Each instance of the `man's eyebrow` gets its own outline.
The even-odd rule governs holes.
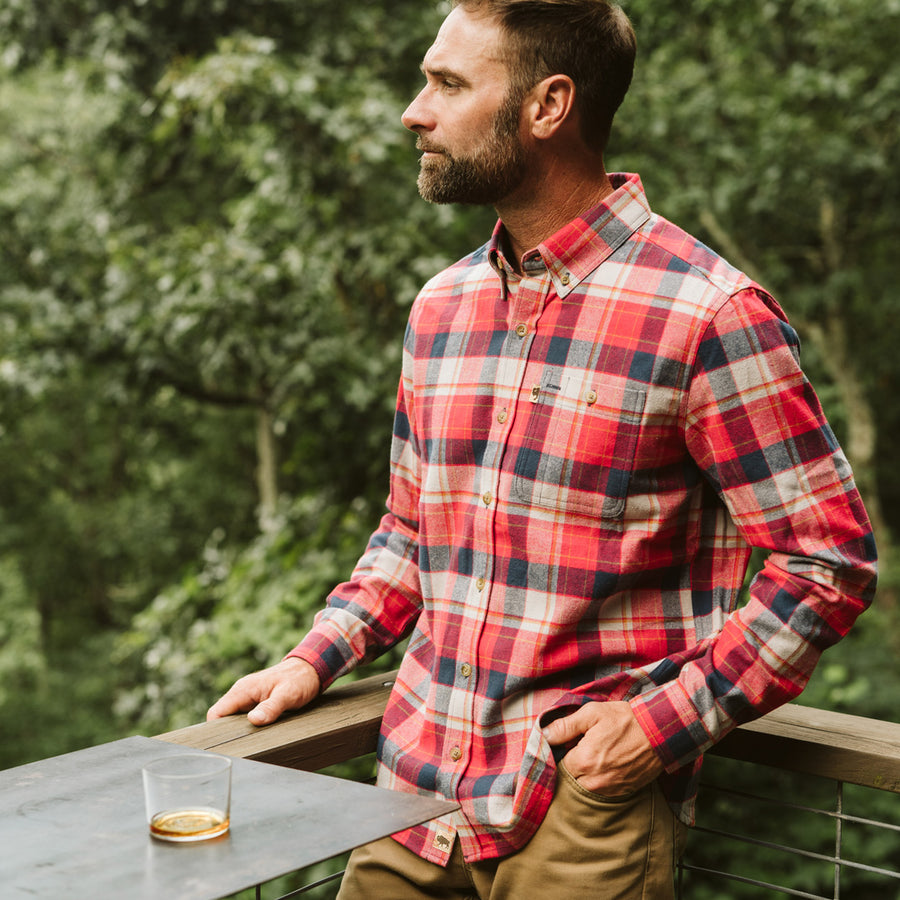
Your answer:
[[[431,66],[422,61],[419,68],[426,77],[431,77],[440,80],[449,80],[466,86],[469,82],[463,75],[448,68]]]

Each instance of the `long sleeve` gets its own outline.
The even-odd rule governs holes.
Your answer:
[[[796,335],[765,296],[749,289],[736,295],[717,313],[701,342],[690,391],[685,425],[688,450],[729,511],[738,530],[749,545],[771,551],[766,563],[751,585],[748,603],[734,611],[718,634],[707,640],[702,653],[683,666],[676,679],[632,701],[636,715],[670,771],[692,760],[739,723],[758,717],[800,694],[823,651],[843,637],[874,596],[875,548],[872,531],[847,462],[798,363]]]

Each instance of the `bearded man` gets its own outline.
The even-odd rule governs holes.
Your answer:
[[[354,851],[342,885],[341,899],[572,897],[660,900],[673,896],[673,870],[692,816],[702,754],[736,726],[776,708],[802,691],[821,653],[843,636],[874,595],[876,547],[847,463],[798,364],[798,339],[771,294],[690,236],[651,211],[638,176],[606,173],[603,156],[613,117],[630,84],[635,52],[634,32],[622,11],[604,0],[458,0],[423,60],[425,85],[401,118],[422,151],[419,190],[429,202],[492,204],[500,217],[489,243],[429,281],[409,317],[395,422],[388,510],[349,581],[335,589],[307,637],[278,665],[242,679],[210,710],[210,718],[246,710],[255,725],[303,705],[341,675],[410,637],[382,724],[378,784],[457,801],[461,811]],[[752,546],[770,552],[742,608],[738,599]]]

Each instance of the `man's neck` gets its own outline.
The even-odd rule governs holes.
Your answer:
[[[607,174],[601,165],[600,171],[564,174],[550,170],[528,179],[528,183],[496,207],[506,233],[506,243],[512,254],[510,261],[519,271],[523,254],[530,250],[555,233],[578,216],[602,202],[614,190]]]

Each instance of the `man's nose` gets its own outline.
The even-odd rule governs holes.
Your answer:
[[[419,92],[401,116],[401,121],[404,126],[411,131],[430,130],[433,126],[433,118],[428,112],[426,98],[427,86]]]

